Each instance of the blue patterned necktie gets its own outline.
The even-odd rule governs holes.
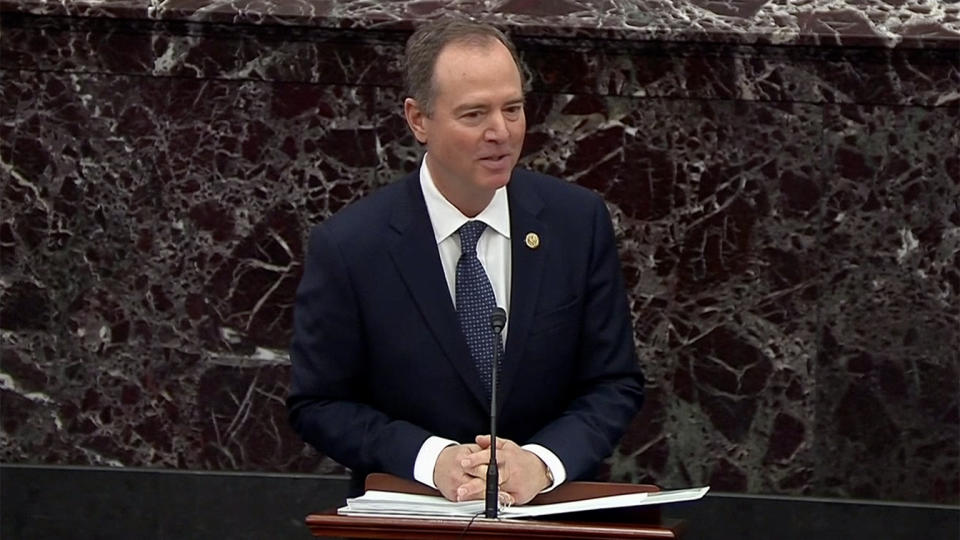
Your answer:
[[[495,341],[498,350],[502,353],[502,345],[496,337],[491,324],[491,315],[497,304],[490,281],[478,258],[476,249],[478,241],[487,225],[480,221],[469,221],[459,229],[461,254],[457,264],[455,285],[456,305],[459,321],[471,355],[486,390],[490,393],[491,387]]]

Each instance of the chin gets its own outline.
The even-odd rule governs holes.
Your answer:
[[[488,176],[482,180],[482,184],[489,189],[494,190],[498,189],[507,185],[512,175],[512,168],[509,172],[503,173]]]
[[[492,171],[485,171],[478,177],[479,184],[489,189],[498,189],[507,185],[509,182],[516,164],[515,163],[508,169],[494,172]]]

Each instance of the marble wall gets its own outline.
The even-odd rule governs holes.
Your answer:
[[[513,33],[533,78],[524,164],[602,192],[614,217],[635,320],[637,348],[649,379],[649,400],[602,473],[607,478],[677,487],[709,483],[718,491],[831,496],[956,503],[960,500],[960,11],[958,2],[825,2],[804,8],[785,2],[624,1],[288,2],[244,7],[232,2],[2,2],[0,129],[0,333],[0,460],[10,462],[215,470],[337,472],[342,468],[301,444],[285,422],[291,306],[310,225],[415,166],[420,152],[400,116],[398,57],[413,20],[461,10],[503,24]]]

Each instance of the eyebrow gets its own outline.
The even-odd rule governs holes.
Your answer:
[[[481,110],[485,110],[489,108],[489,104],[477,102],[478,103],[466,103],[459,106],[454,109],[454,113],[460,113],[465,111],[477,109]],[[517,98],[510,100],[505,103],[506,106],[523,105],[525,102],[525,95]]]

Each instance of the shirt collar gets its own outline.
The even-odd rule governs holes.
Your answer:
[[[458,230],[463,224],[472,219],[481,221],[501,235],[510,239],[510,229],[509,210],[506,186],[497,189],[490,203],[474,218],[469,218],[461,212],[440,193],[434,182],[425,158],[421,161],[420,174],[420,183],[432,227],[438,244]]]

